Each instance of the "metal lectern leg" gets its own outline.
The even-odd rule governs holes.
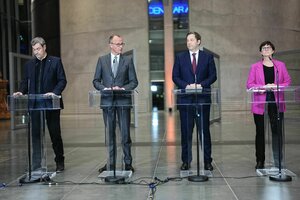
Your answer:
[[[203,125],[203,106],[201,103],[200,107],[201,109],[201,113],[202,114],[199,114],[198,107],[196,107],[196,135],[197,143],[196,141],[197,149],[197,175],[189,176],[188,175],[188,180],[192,182],[203,182],[208,181],[208,176],[204,175],[200,175],[200,171],[199,150],[199,131],[198,124],[199,116],[200,115],[201,130],[201,137],[202,149],[204,149],[204,142]],[[203,151],[204,153],[204,150]]]

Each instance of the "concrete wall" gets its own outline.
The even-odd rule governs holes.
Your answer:
[[[202,42],[203,46],[220,55],[220,72],[218,76],[221,80],[222,104],[222,110],[236,110],[244,109],[248,106],[245,85],[250,65],[260,59],[258,47],[263,40],[271,40],[275,45],[277,51],[300,49],[300,0],[271,0],[267,1],[255,0],[189,0],[190,8],[190,30],[198,31],[202,36]],[[139,112],[150,111],[149,70],[148,24],[147,1],[137,0],[129,0],[125,1],[117,0],[61,0],[60,5],[61,45],[61,54],[68,78],[68,86],[64,92],[65,108],[64,113],[86,113],[92,111],[88,106],[88,91],[93,89],[92,81],[98,57],[109,52],[108,43],[108,38],[111,33],[117,33],[124,36],[126,44],[125,50],[136,49],[137,72],[139,80]]]
[[[149,72],[148,27],[147,2],[138,0],[125,1],[115,0],[105,1],[107,0],[62,0],[60,4],[61,43],[61,56],[67,74],[68,84],[66,89],[63,94],[65,105],[64,114],[83,113],[88,113],[96,110],[88,107],[88,92],[94,89],[92,83],[93,78],[98,57],[110,52],[108,41],[109,36],[113,33],[122,35],[126,44],[124,51],[132,49],[136,50],[136,66],[139,83],[138,89],[139,93],[139,111],[143,112],[149,110],[149,97],[150,93],[149,88]]]
[[[277,51],[284,51],[296,49],[300,49],[300,0],[294,0],[287,1],[283,0],[271,0],[267,1],[255,0],[189,0],[190,5],[190,30],[198,31],[202,36],[202,45],[220,55],[220,71],[219,78],[221,78],[222,106],[222,110],[227,110],[244,109],[247,104],[246,99],[245,82],[246,82],[250,65],[261,58],[258,48],[262,41],[269,40],[273,42]]]

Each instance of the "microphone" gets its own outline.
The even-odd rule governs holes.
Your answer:
[[[276,71],[276,78],[277,90],[278,88],[279,82],[278,77],[279,79],[279,73],[278,68],[273,61],[272,57],[270,56],[269,58],[273,65]]]
[[[31,82],[30,84],[30,78],[28,78],[27,81],[27,93],[29,96],[30,92],[30,86]]]
[[[277,134],[279,135],[278,140],[279,146],[278,151],[279,159],[278,157],[279,169],[279,175],[281,175],[282,165],[281,161],[282,159],[281,155],[282,151],[282,145],[281,147],[282,139],[282,134],[280,130],[280,103],[279,86],[279,70],[275,63],[272,60],[271,55],[269,58],[272,63],[273,63],[274,67],[276,70],[276,84],[277,100],[276,104],[277,110]]]
[[[277,94],[277,110],[278,116],[277,116],[279,120],[279,72],[278,68],[274,62],[273,62],[271,57],[269,57],[269,58],[273,64],[273,65],[275,69],[276,88]]]
[[[197,102],[197,79],[196,74],[195,72],[194,77],[195,81],[194,79],[195,83],[194,81],[195,86],[194,91],[195,89],[196,100]]]

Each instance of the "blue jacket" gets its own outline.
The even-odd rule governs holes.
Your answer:
[[[201,85],[203,89],[210,89],[211,86],[217,79],[216,69],[214,60],[213,55],[203,51],[199,51],[198,58],[198,62],[196,70],[196,74],[194,74],[190,57],[190,54],[188,50],[180,53],[176,55],[175,62],[173,68],[172,76],[173,82],[177,85],[178,89],[185,89],[187,85],[191,84],[196,83]],[[192,95],[187,95],[185,96],[181,96],[182,98],[177,97],[178,103],[190,103],[195,100]]]

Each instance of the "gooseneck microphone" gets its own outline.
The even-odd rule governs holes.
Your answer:
[[[291,176],[282,173],[282,147],[284,130],[282,128],[283,118],[281,121],[280,112],[280,97],[279,92],[280,94],[279,87],[279,72],[278,68],[275,63],[272,59],[272,57],[269,57],[270,60],[273,64],[275,71],[276,74],[275,75],[276,81],[275,79],[276,84],[277,110],[277,125],[278,143],[278,174],[276,175],[270,176],[269,179],[275,181],[290,181],[292,180]]]
[[[269,58],[272,63],[274,67],[276,75],[275,73],[276,79],[276,81],[275,79],[276,83],[277,91],[279,90],[279,72],[278,68],[273,61],[272,57],[270,56]]]

